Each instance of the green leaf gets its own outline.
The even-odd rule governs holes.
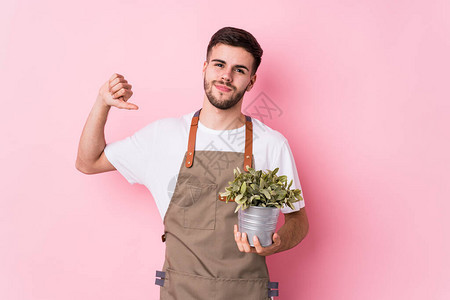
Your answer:
[[[271,174],[273,176],[278,172],[279,168],[278,167],[272,171]]]
[[[240,191],[243,195],[245,193],[246,189],[246,182],[243,182],[243,183],[241,186]]]
[[[247,169],[251,175],[255,175],[255,170],[253,168],[249,167]]]
[[[286,197],[287,192],[284,190],[283,190],[278,194],[277,199],[278,200],[284,200]]]
[[[263,189],[261,191],[265,196],[267,199],[271,199],[271,196],[269,192],[267,191],[269,190]]]
[[[293,211],[295,208],[291,202],[287,202],[288,205]]]

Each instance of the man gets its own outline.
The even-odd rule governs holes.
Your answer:
[[[287,141],[284,136],[256,119],[243,115],[241,111],[244,93],[252,89],[256,81],[256,73],[263,51],[254,37],[245,30],[226,26],[215,33],[209,43],[203,69],[205,95],[202,108],[178,118],[166,118],[151,123],[128,138],[106,145],[104,137],[104,128],[109,110],[113,106],[122,109],[134,110],[139,108],[128,101],[132,95],[131,86],[122,75],[115,74],[100,88],[98,97],[84,127],[79,146],[76,167],[80,171],[89,175],[117,169],[131,184],[138,183],[146,185],[153,195],[164,222],[163,242],[166,242],[166,254],[162,272],[158,271],[156,283],[161,286],[161,299],[268,299],[274,295],[265,260],[265,256],[290,249],[298,244],[305,237],[309,227],[303,201],[294,203],[295,211],[288,207],[282,208],[286,221],[278,232],[273,235],[273,245],[262,247],[256,237],[253,248],[249,244],[246,234],[238,232],[235,203],[223,201],[219,194],[234,178],[233,169],[237,167],[244,171],[246,165],[262,170],[279,168],[279,173],[295,180],[292,188],[301,188],[294,160]]]

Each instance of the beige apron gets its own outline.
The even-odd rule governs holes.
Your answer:
[[[245,165],[254,166],[254,158],[252,154],[252,120],[246,115],[245,152],[195,151],[195,161],[194,159],[195,141],[200,109],[193,116],[189,135],[188,148],[181,165],[174,193],[164,218],[165,234],[161,237],[166,243],[165,260],[162,271],[157,271],[156,285],[160,285],[160,299],[167,300],[213,300],[232,299],[265,300],[279,293],[271,288],[278,288],[277,283],[269,281],[269,276],[265,258],[255,253],[240,252],[234,239],[233,225],[238,223],[235,203],[231,202],[226,203],[224,198],[219,195],[234,178],[233,168],[238,167],[242,170],[247,170]]]

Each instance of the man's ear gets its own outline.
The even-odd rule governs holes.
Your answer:
[[[208,64],[207,60],[206,62],[205,60],[202,68],[202,72],[204,73]]]
[[[257,75],[255,74],[253,75],[251,76],[253,77],[251,77],[249,85],[247,86],[246,91],[248,92],[252,89],[254,84],[256,81]]]

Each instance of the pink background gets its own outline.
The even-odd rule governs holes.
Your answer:
[[[0,76],[2,91],[0,162],[2,166],[0,212],[0,299],[14,300],[31,299],[157,299],[159,291],[154,284],[154,271],[162,267],[164,247],[160,240],[163,226],[151,194],[143,186],[131,185],[117,172],[88,176],[74,169],[80,134],[101,85],[115,72],[122,74],[133,86],[134,95],[130,101],[140,106],[139,111],[111,110],[106,128],[107,143],[124,138],[153,120],[183,114],[200,107],[203,97],[201,70],[210,36],[224,25],[244,28],[256,36],[264,51],[255,88],[245,96],[244,107],[262,91],[279,106],[283,113],[265,122],[288,137],[297,164],[310,222],[310,234],[297,248],[267,258],[272,280],[280,281],[281,299],[449,299],[450,253],[448,212],[449,208],[449,128],[450,6],[449,1],[275,1],[227,1],[95,1],[5,1],[0,12]]]

